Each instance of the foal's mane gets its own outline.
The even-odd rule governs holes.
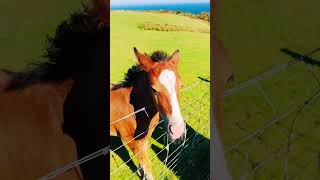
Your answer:
[[[41,57],[41,61],[35,62],[28,64],[24,70],[17,72],[5,71],[13,77],[6,90],[15,90],[24,88],[30,85],[38,83],[59,82],[72,78],[80,74],[81,72],[86,70],[86,65],[88,65],[90,60],[88,50],[97,47],[97,42],[100,42],[107,30],[107,25],[101,23],[96,14],[89,11],[87,7],[84,7],[83,10],[78,11],[71,14],[68,20],[63,21],[57,28],[53,36],[46,35],[46,49],[44,53]]]
[[[120,85],[123,87],[127,87],[132,86],[132,85],[138,78],[142,76],[146,76],[147,74],[145,71],[140,68],[138,64],[135,64],[129,69],[128,70],[125,74],[124,80],[120,82]],[[150,57],[153,62],[165,62],[168,60],[168,56],[166,52],[162,51],[154,51],[151,55]]]

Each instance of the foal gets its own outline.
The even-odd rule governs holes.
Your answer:
[[[132,67],[128,72],[125,79],[122,83],[110,86],[110,136],[120,136],[137,157],[140,165],[142,167],[145,177],[150,180],[154,179],[151,170],[151,163],[147,154],[147,142],[151,136],[154,129],[158,123],[160,117],[167,122],[167,132],[172,141],[183,137],[185,130],[185,123],[180,112],[178,96],[182,83],[179,75],[177,71],[177,67],[180,59],[178,50],[174,52],[172,56],[168,57],[165,53],[157,51],[150,56],[139,53],[135,47],[134,52],[138,61],[138,65]],[[120,119],[146,106],[146,114],[141,112],[121,120]]]

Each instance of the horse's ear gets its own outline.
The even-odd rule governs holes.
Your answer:
[[[155,62],[152,61],[149,56],[145,55],[147,54],[142,54],[138,52],[138,51],[134,46],[134,52],[139,64],[140,68],[143,69],[143,70],[148,72],[153,66]]]
[[[179,63],[180,59],[180,55],[179,50],[176,50],[168,59],[168,61],[172,63],[177,67]]]

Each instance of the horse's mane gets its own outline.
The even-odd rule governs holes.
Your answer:
[[[101,24],[98,17],[88,10],[85,6],[83,10],[72,13],[69,19],[62,22],[58,27],[54,35],[52,36],[47,35],[46,40],[46,52],[40,57],[41,61],[31,63],[23,70],[19,72],[8,72],[13,76],[12,80],[6,90],[14,90],[23,88],[36,83],[49,82],[60,82],[78,75],[85,70],[90,60],[88,50],[97,47],[97,42],[104,37],[103,33],[107,33],[107,25]]]
[[[128,70],[125,74],[124,80],[120,82],[120,85],[123,87],[127,87],[132,86],[133,83],[141,76],[146,76],[146,72],[140,68],[138,64],[136,64],[129,68]],[[168,60],[168,54],[163,51],[154,51],[150,56],[151,60],[155,62],[163,62]]]

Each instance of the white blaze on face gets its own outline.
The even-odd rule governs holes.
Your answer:
[[[169,101],[171,105],[172,111],[171,110],[172,114],[170,115],[166,115],[168,116],[169,124],[171,124],[174,130],[173,131],[174,136],[180,136],[176,138],[178,138],[183,134],[184,130],[184,123],[180,110],[178,100],[176,93],[176,76],[174,72],[170,70],[165,69],[160,73],[159,80],[160,84],[162,84],[166,89],[168,93],[169,97]]]

